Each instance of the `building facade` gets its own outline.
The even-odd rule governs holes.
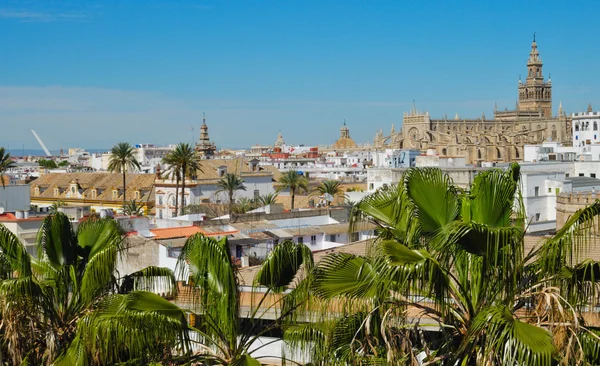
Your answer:
[[[550,78],[544,78],[542,70],[542,61],[534,38],[527,64],[527,76],[524,83],[519,77],[517,89],[519,98],[515,109],[501,111],[495,106],[493,118],[488,118],[483,114],[477,118],[463,119],[457,115],[453,118],[434,119],[426,112],[418,111],[414,106],[410,112],[404,114],[402,129],[398,133],[393,129],[386,137],[382,131],[378,131],[373,144],[379,148],[402,148],[426,150],[434,148],[439,155],[463,156],[468,164],[477,164],[483,162],[503,162],[520,161],[523,157],[523,148],[525,144],[538,144],[548,140],[570,143],[571,137],[570,117],[562,110],[562,103],[558,109],[558,115],[552,116],[552,84]]]
[[[600,112],[594,112],[590,103],[586,112],[573,113],[571,116],[572,120],[572,135],[573,147],[582,147],[594,144],[598,144],[599,140],[599,134],[598,130],[600,123]]]

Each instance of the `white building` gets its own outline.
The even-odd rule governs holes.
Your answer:
[[[599,141],[599,136],[600,112],[593,112],[591,104],[590,103],[586,112],[572,113],[572,139],[574,147],[581,147],[598,143]]]
[[[227,192],[219,192],[218,181],[228,173],[232,173],[242,177],[246,190],[235,191],[234,200],[245,198],[253,199],[274,192],[273,183],[273,172],[268,169],[262,169],[257,165],[252,165],[241,159],[209,159],[201,160],[201,170],[195,180],[187,179],[184,195],[184,206],[210,202],[215,203],[229,203]],[[174,180],[162,179],[155,180],[156,198],[156,218],[168,218],[174,216],[176,185]],[[178,203],[181,208],[181,185],[180,183]]]
[[[162,163],[163,158],[170,152],[174,149],[176,145],[160,146],[152,144],[136,144],[135,147],[137,151],[137,158],[140,163],[141,167],[141,172],[148,173],[155,173],[156,166],[160,165],[162,169],[166,169],[166,165]]]

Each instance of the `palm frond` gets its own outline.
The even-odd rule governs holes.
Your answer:
[[[292,240],[286,240],[275,247],[270,253],[255,276],[254,284],[267,287],[273,291],[278,293],[284,291],[291,284],[301,267],[304,266],[305,271],[310,271],[313,266],[313,259],[311,250],[306,245],[294,243]]]
[[[0,224],[0,260],[2,264],[2,272],[0,275],[3,279],[12,276],[12,272],[15,271],[21,276],[31,276],[31,257],[27,252],[24,246],[15,235],[2,224]]]

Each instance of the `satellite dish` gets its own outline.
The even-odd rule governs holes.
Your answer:
[[[0,207],[0,214],[3,214],[5,211],[4,207]]]
[[[334,200],[334,198],[331,194],[327,193],[325,193],[324,196],[325,199],[330,202]]]

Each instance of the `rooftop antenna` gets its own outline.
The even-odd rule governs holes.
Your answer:
[[[46,156],[51,157],[52,155],[45,145],[41,139],[33,129],[31,131],[36,139],[43,149],[46,155]]]
[[[192,135],[192,145],[194,145],[195,141],[195,139],[194,126],[192,125],[193,126],[189,126],[191,127]]]

